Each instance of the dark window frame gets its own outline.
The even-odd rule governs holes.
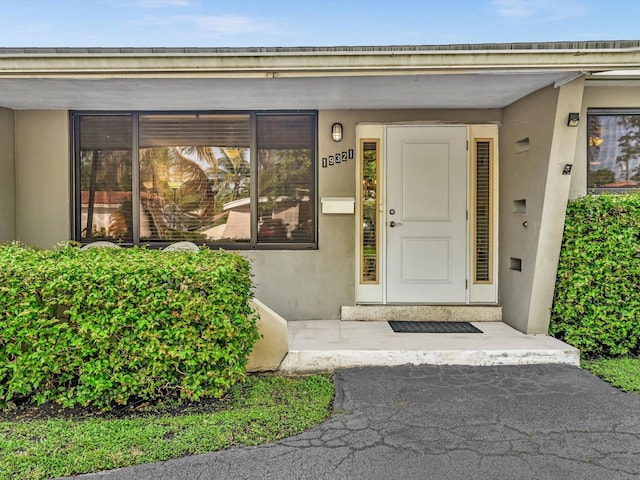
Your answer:
[[[314,110],[267,110],[263,111],[247,110],[220,110],[125,111],[88,111],[79,110],[70,112],[70,135],[71,157],[70,161],[71,195],[71,238],[82,243],[90,243],[94,240],[81,241],[81,187],[79,179],[80,175],[80,146],[79,123],[81,118],[92,116],[111,116],[130,117],[132,124],[132,189],[133,211],[138,211],[140,203],[139,168],[139,117],[145,115],[233,115],[244,114],[250,116],[250,164],[252,181],[250,185],[251,207],[251,237],[249,242],[216,242],[198,241],[197,244],[205,244],[212,248],[232,250],[318,250],[319,201],[318,186],[318,112]],[[257,159],[258,149],[257,118],[261,116],[288,116],[307,116],[311,117],[310,134],[313,140],[311,147],[312,177],[310,198],[311,196],[312,216],[312,242],[258,242],[258,183],[259,167]],[[121,242],[122,246],[144,245],[150,248],[163,248],[174,242],[156,240],[140,241],[140,231],[138,215],[133,215],[134,221],[133,242]]]
[[[586,185],[587,193],[597,194],[606,193],[622,194],[627,193],[636,192],[640,190],[640,180],[638,186],[620,187],[604,187],[592,186],[592,177],[591,158],[593,146],[592,144],[593,140],[591,134],[591,126],[593,117],[600,116],[608,116],[612,117],[619,116],[636,116],[640,119],[640,108],[634,107],[628,108],[587,108],[586,136]],[[639,142],[640,140],[640,131],[639,133]]]

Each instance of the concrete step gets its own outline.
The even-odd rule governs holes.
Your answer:
[[[341,321],[383,321],[394,320],[417,321],[484,322],[502,322],[502,306],[452,305],[355,305],[355,306],[341,306]]]
[[[458,334],[395,333],[386,322],[373,322],[326,320],[309,321],[289,321],[289,352],[280,366],[280,371],[289,374],[301,374],[331,371],[336,369],[371,366],[388,366],[409,364],[420,365],[468,365],[479,366],[545,364],[561,363],[579,366],[580,355],[578,350],[552,337],[544,335],[526,335],[501,322],[474,323],[483,333]]]

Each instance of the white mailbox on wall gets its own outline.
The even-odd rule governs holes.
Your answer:
[[[355,204],[355,199],[352,197],[321,197],[322,211],[323,214],[354,214]]]

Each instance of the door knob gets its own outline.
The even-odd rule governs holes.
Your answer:
[[[402,223],[398,223],[394,221],[390,221],[389,223],[389,227],[393,228],[394,227],[402,225]]]

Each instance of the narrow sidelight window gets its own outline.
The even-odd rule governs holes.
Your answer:
[[[492,240],[492,219],[493,215],[492,208],[492,157],[493,139],[477,139],[474,143],[475,160],[474,165],[475,193],[474,266],[474,283],[491,283],[493,263],[492,254],[493,249]]]
[[[379,140],[362,140],[361,145],[362,165],[360,174],[362,183],[360,203],[361,221],[361,236],[362,242],[360,246],[361,256],[361,276],[360,280],[362,284],[379,284],[379,224],[378,203],[379,199],[378,190],[378,179],[379,175],[378,158]]]

